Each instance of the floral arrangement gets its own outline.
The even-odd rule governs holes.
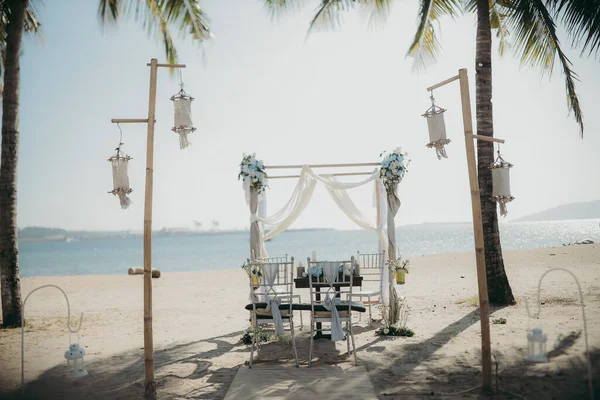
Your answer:
[[[311,267],[307,274],[305,273],[306,276],[310,275],[313,280],[320,280],[324,279],[324,273],[323,269],[321,265],[317,264],[316,266]],[[354,266],[349,267],[344,264],[340,264],[338,268],[338,273],[341,277],[341,275],[352,276],[354,272]]]
[[[414,336],[415,332],[407,327],[409,309],[407,301],[405,296],[398,296],[395,287],[390,291],[390,306],[381,306],[382,308],[383,326],[376,330],[375,335],[380,336],[405,336],[410,337]],[[390,307],[393,303],[395,307]]]
[[[311,267],[308,273],[313,279],[316,278],[318,279],[323,277],[323,268],[319,265]]]
[[[255,152],[250,155],[244,154],[242,161],[240,164],[240,171],[238,175],[238,180],[241,179],[246,183],[248,183],[250,188],[255,189],[260,193],[264,192],[268,185],[268,176],[264,169],[263,161],[256,159]]]
[[[402,153],[402,147],[398,147],[386,155],[381,162],[380,177],[382,181],[387,189],[394,187],[400,182],[408,170],[407,168],[410,162],[408,158],[408,153]],[[384,152],[379,156],[383,156]]]
[[[409,266],[410,261],[409,259],[403,260],[401,256],[399,258],[386,261],[386,264],[391,271],[397,272],[402,270],[406,272],[404,273],[409,273],[409,269],[408,264]]]

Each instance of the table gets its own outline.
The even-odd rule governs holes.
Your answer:
[[[309,277],[299,277],[294,279],[295,287],[298,288],[310,288]],[[316,300],[319,301],[321,300],[320,293],[320,287],[330,287],[329,283],[325,282],[317,282],[313,281],[312,285],[315,289]],[[323,338],[331,338],[331,334],[325,334],[321,331],[322,325],[320,322],[317,322],[317,331],[314,338],[316,339]],[[349,282],[340,282],[332,285],[336,290],[336,297],[340,297],[339,288],[349,286]],[[362,287],[363,277],[361,276],[353,276],[352,282],[352,286],[355,287],[355,286]]]

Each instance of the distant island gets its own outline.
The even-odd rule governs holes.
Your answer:
[[[143,231],[139,230],[134,231],[130,230],[122,231],[71,231],[60,228],[56,228],[32,226],[18,229],[18,241],[29,242],[64,241],[68,242],[82,240],[92,240],[121,238],[125,239],[130,238],[143,238]],[[161,228],[163,229],[153,231],[152,237],[192,236],[218,235],[237,234],[249,235],[249,229],[225,230],[216,229],[208,230],[197,230],[181,228]],[[335,230],[331,228],[301,228],[297,229],[290,229],[286,232],[302,231],[307,232],[314,231]]]
[[[572,203],[559,206],[549,209],[514,220],[514,222],[528,222],[541,221],[564,220],[589,219],[600,219],[600,200],[595,200],[595,201],[576,203]]]

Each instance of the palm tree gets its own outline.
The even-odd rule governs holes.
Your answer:
[[[39,27],[34,8],[26,1],[13,1],[0,1],[0,50],[2,70],[4,77],[2,108],[2,140],[0,158],[0,285],[3,318],[2,327],[14,327],[21,326],[21,295],[18,263],[17,222],[16,213],[18,141],[20,70],[20,57],[23,32],[39,32]]]
[[[600,0],[420,0],[419,23],[416,34],[407,55],[413,57],[415,69],[426,67],[428,63],[435,60],[440,48],[434,24],[442,15],[455,16],[465,11],[477,13],[476,49],[475,69],[476,73],[476,108],[477,134],[493,137],[492,86],[492,29],[496,32],[500,44],[499,49],[501,56],[506,49],[510,32],[517,52],[521,54],[521,62],[539,67],[545,72],[551,73],[558,57],[565,80],[568,107],[572,112],[583,136],[582,112],[575,89],[576,75],[569,60],[562,49],[556,31],[555,18],[560,18],[572,38],[574,47],[583,43],[582,55],[585,50],[597,54],[600,47]],[[478,141],[478,176],[482,209],[486,266],[489,300],[491,304],[501,305],[514,304],[515,300],[504,269],[498,224],[496,205],[491,199],[492,191],[491,171],[486,167],[494,161],[493,142]],[[339,23],[341,12],[359,6],[370,7],[370,23],[375,22],[378,17],[387,17],[393,0],[322,0],[308,30],[325,26],[335,26]],[[293,0],[265,0],[265,4],[274,11],[296,7],[297,3]]]
[[[21,326],[21,299],[19,273],[17,231],[17,169],[18,163],[20,71],[19,64],[23,32],[38,32],[39,27],[34,8],[29,0],[0,0],[0,50],[4,72],[1,163],[0,172],[0,266],[3,325],[12,327]],[[156,34],[164,43],[166,56],[170,64],[177,61],[177,52],[171,34],[171,28],[174,27],[185,35],[190,35],[194,41],[201,43],[211,37],[207,19],[199,5],[199,0],[147,0],[143,2],[136,0],[99,0],[98,14],[103,25],[116,23],[124,14],[141,22],[149,35]]]

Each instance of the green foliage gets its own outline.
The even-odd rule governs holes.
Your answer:
[[[275,337],[274,333],[271,331],[259,330],[257,334],[257,342],[267,342],[271,340]],[[240,343],[247,345],[251,345],[253,338],[253,330],[249,327],[244,333],[240,339]]]
[[[116,23],[123,14],[127,17],[133,17],[136,22],[141,22],[149,36],[155,36],[163,41],[168,62],[177,63],[177,51],[174,44],[171,31],[174,27],[184,36],[189,37],[200,44],[212,37],[208,23],[208,18],[201,9],[199,0],[147,0],[142,2],[134,0],[99,0],[98,15],[103,25]]]
[[[375,332],[376,336],[397,336],[412,337],[416,334],[414,331],[408,328],[404,327],[385,326],[380,328]]]

